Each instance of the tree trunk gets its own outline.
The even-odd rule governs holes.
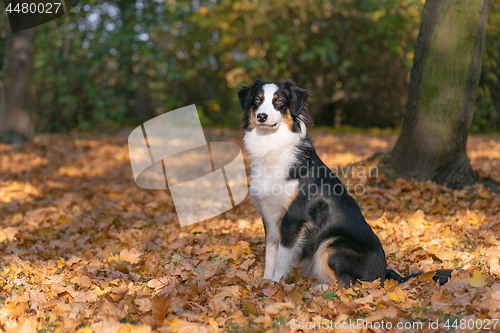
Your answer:
[[[472,120],[477,89],[481,68],[481,59],[485,38],[485,31],[489,10],[490,0],[427,0],[424,6],[420,30],[416,45],[407,105],[407,110],[404,120],[401,134],[391,154],[389,162],[399,175],[410,178],[433,180],[447,185],[452,188],[460,188],[477,182],[466,153],[466,144],[469,130]]]
[[[30,101],[31,83],[31,79],[33,64],[33,55],[35,31],[34,28],[28,29],[17,33],[13,33],[8,26],[8,31],[7,44],[5,52],[4,65],[3,87],[1,92],[0,109],[0,141],[6,143],[12,143],[21,150],[23,141],[30,140],[34,137],[34,126],[32,120],[32,113]]]

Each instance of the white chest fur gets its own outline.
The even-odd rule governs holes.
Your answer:
[[[296,148],[304,134],[291,132],[286,126],[281,126],[275,130],[256,128],[252,131],[245,134],[244,143],[251,160],[251,185],[249,191],[252,199],[260,211],[266,224],[266,232],[268,241],[275,242],[279,242],[279,223],[290,203],[291,196],[295,195],[298,184],[298,180],[287,180],[289,167],[294,163],[296,156]]]

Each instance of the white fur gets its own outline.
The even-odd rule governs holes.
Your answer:
[[[278,282],[280,279],[288,274],[294,257],[294,251],[295,247],[293,248],[289,248],[285,247],[280,244],[278,250],[275,268],[272,280]]]
[[[278,248],[278,252],[276,258],[276,262],[273,276],[272,281],[278,282],[282,277],[286,278],[290,271],[297,257],[302,250],[303,242],[303,235],[301,235],[298,241],[291,248],[285,247],[280,244]]]
[[[264,277],[262,278],[271,280],[273,277],[278,250],[278,243],[272,242],[266,242],[265,266]]]
[[[264,89],[264,102],[256,113],[266,111],[271,124],[278,123],[277,128],[267,128],[258,126],[251,131],[245,132],[244,143],[252,162],[251,167],[251,185],[249,191],[252,199],[262,215],[266,228],[266,253],[264,278],[274,280],[278,275],[283,274],[277,280],[289,272],[291,261],[298,249],[286,249],[279,245],[280,241],[280,230],[281,220],[289,206],[291,198],[296,192],[298,185],[298,180],[287,180],[289,167],[295,162],[295,154],[300,141],[306,134],[306,126],[301,120],[301,133],[294,133],[286,126],[280,126],[283,122],[281,113],[273,108],[271,101],[277,86],[273,84],[265,84]],[[289,254],[291,254],[289,260],[284,260]]]
[[[263,86],[264,94],[263,98],[263,102],[260,106],[256,111],[256,115],[260,113],[267,113],[268,117],[264,124],[268,125],[272,125],[276,124],[280,125],[282,121],[282,117],[280,112],[274,108],[272,103],[274,94],[278,89],[277,85],[273,84],[267,84]]]

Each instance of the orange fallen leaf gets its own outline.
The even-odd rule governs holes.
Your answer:
[[[170,306],[171,302],[170,297],[167,295],[157,295],[151,299],[151,304],[152,314],[154,319],[157,323],[156,327],[157,326],[160,326],[164,319],[166,314],[170,310]]]

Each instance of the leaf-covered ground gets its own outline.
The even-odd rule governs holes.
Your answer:
[[[381,174],[361,172],[361,164],[338,170],[342,179],[351,186],[366,218],[382,241],[390,268],[402,273],[441,268],[458,268],[451,281],[443,286],[436,285],[428,274],[401,284],[357,283],[352,289],[339,289],[334,284],[325,292],[312,289],[315,282],[296,274],[277,284],[262,282],[264,255],[264,232],[260,216],[247,199],[235,209],[209,221],[182,228],[178,224],[172,200],[166,191],[151,191],[138,188],[133,181],[124,131],[120,134],[101,134],[41,135],[21,153],[6,145],[0,145],[0,330],[7,332],[165,332],[276,331],[285,332],[301,328],[337,327],[339,331],[387,331],[412,332],[460,331],[469,332],[478,327],[500,330],[494,319],[500,318],[500,196],[478,186],[470,190],[453,191],[434,183],[400,180],[389,182]],[[345,134],[339,135],[315,134],[317,151],[328,166],[345,166],[370,157],[374,152],[390,150],[396,139],[394,135]],[[474,136],[469,139],[468,152],[477,175],[500,181],[500,136]],[[224,135],[213,131],[210,139],[240,142],[240,132]]]

